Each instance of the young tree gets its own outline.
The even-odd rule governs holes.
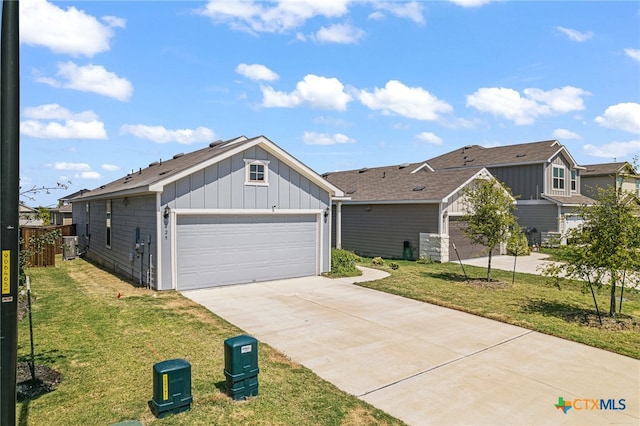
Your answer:
[[[473,185],[464,190],[463,202],[467,212],[461,219],[467,223],[463,233],[475,243],[485,245],[488,250],[487,282],[491,280],[491,270],[492,252],[496,246],[507,241],[512,232],[519,232],[519,227],[513,213],[515,209],[515,200],[510,189],[503,185],[494,178],[479,180]]]
[[[568,237],[573,243],[566,248],[571,261],[551,268],[546,272],[550,275],[561,276],[583,280],[587,286],[594,285],[599,288],[607,283],[611,284],[609,314],[612,318],[616,313],[616,290],[623,277],[630,273],[637,273],[640,268],[640,221],[638,197],[632,193],[619,191],[612,187],[598,189],[598,199],[594,205],[580,207],[578,214],[583,221],[582,227],[570,229]]]

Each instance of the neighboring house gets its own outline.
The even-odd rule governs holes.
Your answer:
[[[50,223],[53,225],[70,225],[73,223],[72,210],[71,200],[74,198],[89,192],[89,189],[83,189],[59,199],[58,200],[58,207],[48,209],[50,214]]]
[[[517,199],[517,209],[515,213],[520,224],[527,234],[530,244],[544,244],[549,232],[562,234],[569,229],[578,226],[580,222],[574,211],[580,206],[593,204],[594,200],[581,193],[581,181],[585,168],[577,164],[566,148],[556,140],[487,148],[476,145],[466,146],[426,161],[425,165],[435,170],[460,170],[485,168],[508,187]]]
[[[473,245],[464,234],[460,218],[465,212],[461,192],[479,179],[486,179],[492,177],[486,169],[481,168],[434,171],[422,163],[327,173],[323,175],[329,182],[342,189],[350,199],[336,199],[334,215],[334,239],[337,247],[351,250],[361,255],[411,259],[426,258],[443,262],[456,259],[454,244],[461,258],[477,257],[487,254],[485,246]]]
[[[42,226],[43,224],[42,220],[38,218],[38,209],[27,206],[21,203],[19,205],[19,226]]]
[[[582,193],[598,200],[598,188],[606,189],[608,187],[613,187],[624,192],[632,193],[640,198],[640,176],[631,164],[627,162],[618,162],[614,163],[593,164],[584,166],[586,170],[582,173],[581,188]]]
[[[146,167],[73,199],[73,216],[79,237],[80,251],[89,259],[139,283],[160,290],[178,289],[182,290],[320,274],[330,270],[330,238],[332,197],[344,195],[341,191],[265,137],[243,138],[214,142],[205,148],[186,154],[179,154],[167,161],[153,162]]]

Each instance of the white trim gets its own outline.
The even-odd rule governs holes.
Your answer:
[[[411,174],[413,174],[425,168],[430,171],[432,172],[435,171],[427,162],[425,162],[417,168],[415,170],[411,171]]]
[[[552,164],[552,168],[551,179],[552,179],[551,186],[551,190],[554,191],[566,191],[566,168],[564,165],[560,165]],[[557,189],[555,186],[555,181],[556,177],[555,177],[554,173],[556,169],[561,170],[563,171],[562,184],[562,188],[558,187]],[[560,180],[560,177],[559,176],[556,178]]]
[[[248,159],[243,159],[245,166],[245,186],[267,186],[269,185],[268,181],[269,167],[270,160]],[[252,165],[259,165],[263,166],[263,180],[250,180],[251,170],[250,170]]]
[[[317,209],[279,209],[274,209],[171,209],[171,214],[182,215],[280,215],[313,214],[322,214],[325,210]]]
[[[544,205],[555,204],[548,200],[544,199],[537,199],[532,200],[517,200],[516,204],[519,205]]]
[[[156,197],[156,244],[157,248],[156,257],[156,266],[155,270],[156,274],[155,281],[156,286],[155,290],[159,290],[162,289],[163,283],[162,268],[163,246],[163,242],[162,233],[164,228],[163,217],[163,211],[161,208],[161,194],[157,192]]]

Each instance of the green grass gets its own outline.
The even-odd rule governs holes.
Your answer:
[[[512,272],[492,270],[492,277],[507,284],[506,288],[490,288],[471,285],[466,282],[461,266],[455,263],[423,263],[407,261],[396,261],[400,266],[398,270],[387,269],[391,276],[379,281],[359,283],[359,285],[414,299],[463,311],[512,324],[640,359],[640,295],[637,291],[625,289],[622,313],[617,321],[606,317],[609,304],[609,288],[603,288],[595,294],[603,317],[604,328],[594,323],[595,311],[591,294],[583,291],[582,282],[564,280],[558,289],[553,278],[527,274],[516,274],[515,282],[512,286]],[[477,279],[486,277],[486,269],[464,265],[469,277]],[[363,266],[371,266],[371,259],[364,259]]]
[[[175,292],[157,292],[135,288],[81,259],[59,262],[56,268],[33,268],[28,271],[32,285],[36,362],[62,372],[62,381],[55,391],[17,405],[18,425],[110,425],[122,421],[136,419],[145,424],[194,425],[402,425],[400,421],[341,391],[306,368],[292,361],[264,343],[259,343],[259,395],[247,401],[235,402],[224,394],[224,340],[244,332]],[[147,404],[152,397],[153,364],[171,358],[184,358],[192,365],[192,410],[158,420],[152,415]],[[26,318],[19,325],[19,361],[29,360],[29,342],[28,323]]]

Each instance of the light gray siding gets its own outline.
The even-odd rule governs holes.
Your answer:
[[[404,241],[409,241],[413,250],[413,258],[417,259],[419,255],[419,233],[438,233],[438,204],[397,204],[347,205],[342,205],[342,247],[365,256],[379,256],[387,258],[403,258]]]
[[[519,225],[526,230],[536,229],[527,235],[530,245],[536,243],[541,245],[541,232],[558,232],[558,207],[554,204],[545,204],[525,205],[518,203],[515,213],[518,218]]]
[[[608,187],[612,187],[616,184],[614,176],[594,176],[592,177],[583,177],[581,183],[581,190],[582,194],[597,200],[598,193],[597,195],[598,188],[606,189]]]
[[[180,209],[322,209],[329,205],[329,193],[260,147],[253,147],[243,152],[165,186],[160,204]],[[245,185],[245,159],[269,161],[268,168],[268,185]]]
[[[535,200],[540,198],[539,196],[544,190],[544,164],[533,164],[529,165],[525,165],[497,167],[487,169],[495,176],[497,180],[505,184],[512,192],[514,196],[518,196],[522,200]]]
[[[147,285],[150,254],[152,259],[157,259],[156,222],[156,212],[155,195],[146,195],[141,196],[111,199],[111,245],[107,248],[106,233],[106,199],[89,201],[89,234],[86,233],[86,217],[85,210],[86,202],[80,203],[74,203],[73,214],[79,238],[80,251],[84,252],[86,258],[108,269],[137,283]],[[140,249],[136,250],[136,243],[144,243],[144,252],[140,254]]]

